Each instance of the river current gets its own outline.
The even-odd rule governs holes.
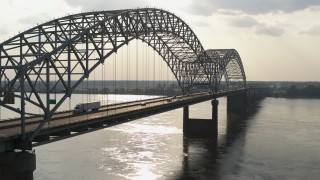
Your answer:
[[[60,179],[69,180],[144,179],[219,179],[223,180],[242,179],[261,179],[265,180],[280,179],[312,180],[320,178],[320,100],[306,99],[266,98],[259,102],[251,113],[244,117],[228,115],[226,111],[226,98],[219,98],[219,109],[218,136],[217,140],[193,139],[184,138],[182,131],[182,109],[175,110],[122,124],[34,148],[37,158],[37,167],[34,173],[35,180],[55,180]],[[210,101],[190,106],[190,118],[211,118],[211,106]],[[132,96],[119,95],[108,97],[109,101],[120,102],[126,99],[139,99],[150,98],[146,96]],[[102,97],[94,94],[96,100]]]

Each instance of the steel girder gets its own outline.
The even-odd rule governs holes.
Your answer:
[[[212,61],[216,63],[216,68],[218,68],[218,70],[219,74],[215,77],[217,77],[216,83],[218,83],[218,89],[219,87],[223,76],[226,83],[227,89],[241,88],[245,88],[246,86],[246,78],[243,65],[240,56],[236,50],[234,49],[210,49],[206,51],[207,55],[211,58]]]
[[[206,65],[210,60],[200,42],[189,26],[178,17],[169,12],[158,9],[144,8],[146,9],[134,9],[111,11],[104,11],[84,13],[72,15],[53,20],[30,29],[0,44],[0,92],[2,96],[0,99],[0,105],[21,114],[22,128],[22,140],[32,141],[43,127],[45,123],[49,121],[52,115],[59,107],[72,93],[81,82],[88,77],[93,70],[121,47],[127,44],[134,39],[140,39],[146,42],[162,56],[177,79],[182,89],[186,91],[196,84],[208,84],[213,81],[212,76],[208,74],[213,70],[207,70]],[[28,112],[25,108],[25,103],[30,103],[42,109],[44,119],[35,132],[29,137],[25,137],[24,122],[25,114],[33,114],[33,112]],[[65,94],[55,105],[50,105],[50,98],[52,94],[56,92],[58,84],[62,84]],[[5,103],[10,92],[20,92],[13,95],[21,100],[21,108],[17,109]],[[46,98],[41,98],[39,93],[45,93]],[[71,80],[76,80],[76,83],[72,84]],[[26,87],[31,87],[27,91]]]
[[[80,84],[84,79],[88,78],[90,74],[112,54],[117,52],[117,50],[134,39],[139,39],[151,46],[164,60],[176,78],[183,92],[187,93],[190,88],[199,85],[206,85],[212,90],[217,90],[223,74],[230,87],[235,83],[239,83],[245,86],[245,76],[241,60],[236,50],[211,50],[205,51],[197,37],[188,25],[178,17],[171,13],[160,9],[145,8],[143,9],[133,9],[110,11],[91,12],[72,15],[53,20],[30,29],[0,44],[0,105],[13,111],[21,114],[21,127],[22,141],[32,141],[52,115]],[[24,109],[27,102],[42,109],[43,120],[34,133],[27,138],[24,126],[25,114],[34,114]],[[50,104],[50,98],[57,90],[58,85],[62,85],[64,94],[54,105]],[[8,95],[13,92],[17,92],[13,95],[20,100],[21,108],[17,109],[8,104]],[[45,98],[40,98],[40,93],[45,93]],[[75,84],[70,82],[75,80]]]

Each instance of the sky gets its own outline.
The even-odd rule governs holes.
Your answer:
[[[232,48],[237,50],[241,57],[246,72],[247,80],[254,81],[320,81],[320,0],[242,0],[240,1],[228,0],[115,0],[29,0],[1,0],[0,15],[0,42],[2,42],[10,37],[34,26],[64,15],[96,10],[107,10],[144,7],[154,7],[163,9],[171,12],[183,19],[193,30],[201,42],[205,49],[220,49],[224,48],[228,49]]]

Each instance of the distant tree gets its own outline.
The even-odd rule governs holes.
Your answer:
[[[296,96],[297,94],[297,87],[295,85],[291,85],[287,91],[287,95],[290,96]]]
[[[109,93],[110,91],[110,89],[108,88],[103,88],[102,92],[105,93]]]

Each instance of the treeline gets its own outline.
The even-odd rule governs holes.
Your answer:
[[[274,97],[294,97],[311,98],[320,98],[320,86],[310,85],[309,85],[302,87],[297,87],[296,85],[292,85],[286,88],[274,88],[272,91],[271,95]]]
[[[181,94],[181,93],[180,89],[168,88],[132,88],[134,89],[118,88],[115,89],[111,88],[87,88],[85,89],[77,89],[73,92],[75,93],[92,94],[126,94],[145,95],[167,95],[171,96],[179,94]]]

